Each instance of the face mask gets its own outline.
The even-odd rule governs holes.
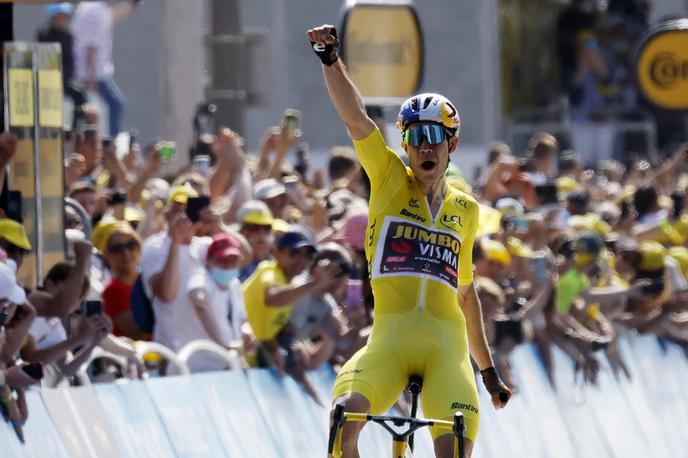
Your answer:
[[[227,287],[233,279],[238,278],[239,273],[239,269],[230,269],[210,268],[210,274],[214,281],[220,285]]]
[[[10,258],[7,258],[5,262],[6,265],[11,269],[14,274],[16,274],[17,270],[17,266],[16,261]]]

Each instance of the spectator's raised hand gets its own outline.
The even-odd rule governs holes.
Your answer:
[[[181,244],[190,239],[193,235],[195,230],[192,222],[188,218],[185,214],[180,214],[175,217],[171,223],[170,228],[170,236],[174,244]]]
[[[92,336],[92,343],[96,345],[112,331],[112,323],[110,319],[106,316],[102,314],[96,314],[86,318],[85,320]]]
[[[0,133],[0,168],[6,167],[10,162],[16,153],[17,138],[14,134],[6,132]]]
[[[75,256],[76,260],[87,261],[90,259],[92,252],[93,246],[90,241],[83,239],[74,241],[73,246]]]
[[[238,165],[245,163],[244,141],[237,133],[226,127],[219,128],[219,130],[215,140],[212,145],[211,148],[214,154],[228,165],[234,168]]]

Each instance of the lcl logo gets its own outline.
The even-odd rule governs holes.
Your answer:
[[[669,52],[657,54],[652,61],[649,68],[649,75],[652,82],[661,88],[668,89],[682,81],[688,81],[688,60],[679,61],[675,55]]]

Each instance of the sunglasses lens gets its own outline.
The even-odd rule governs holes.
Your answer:
[[[434,145],[440,144],[444,139],[444,131],[442,127],[438,125],[434,124],[426,124],[421,126],[423,128],[423,132],[429,144]]]
[[[407,145],[414,147],[419,147],[422,143],[424,137],[430,145],[435,145],[439,144],[445,140],[445,133],[442,126],[434,124],[423,124],[413,126],[407,129],[404,134],[404,140]]]

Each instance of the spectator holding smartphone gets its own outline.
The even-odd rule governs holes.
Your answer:
[[[63,377],[72,377],[88,359],[93,350],[111,331],[111,321],[101,313],[86,317],[82,319],[75,333],[69,336],[61,321],[78,309],[89,288],[89,284],[83,264],[84,258],[90,259],[90,243],[83,241],[75,243],[76,264],[58,263],[49,270],[44,282],[44,289],[30,295],[29,300],[36,305],[38,315],[30,327],[28,338],[20,353],[23,359],[28,362],[40,362],[44,364],[55,363]],[[77,349],[76,354],[71,353]]]
[[[259,352],[259,361],[262,365],[269,366],[276,364],[280,372],[295,362],[287,359],[288,353],[280,347],[277,337],[279,333],[289,321],[294,303],[310,293],[325,291],[336,278],[339,268],[333,265],[317,268],[306,283],[300,284],[292,283],[293,279],[307,268],[315,252],[315,247],[310,235],[306,230],[298,226],[293,226],[277,240],[274,252],[274,261],[263,261],[253,274],[244,284],[244,297],[249,321],[257,339],[262,343]]]
[[[184,278],[202,268],[211,239],[207,237],[195,237],[195,232],[200,223],[192,223],[186,215],[187,205],[190,197],[197,197],[197,193],[189,186],[185,185],[172,188],[164,212],[169,227],[167,231],[149,237],[144,244],[141,259],[141,274],[146,294],[151,300],[155,318],[154,337],[156,341],[172,349],[179,349],[187,341],[179,330],[186,328],[188,313],[191,306],[187,293],[183,288]]]

